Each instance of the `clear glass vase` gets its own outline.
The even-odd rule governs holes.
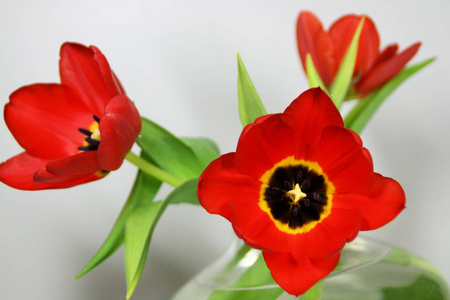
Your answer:
[[[358,237],[351,243],[347,244],[341,253],[341,258],[335,270],[324,279],[306,293],[298,298],[312,300],[320,299],[327,300],[355,299],[386,300],[441,300],[450,299],[449,288],[446,282],[438,271],[428,262],[405,251],[368,237]],[[248,247],[238,239],[223,256],[202,271],[187,283],[173,296],[172,300],[184,300],[188,299],[203,300],[228,300],[235,299],[242,300],[249,299],[280,300],[297,299],[283,291],[273,280],[265,264],[260,251]]]

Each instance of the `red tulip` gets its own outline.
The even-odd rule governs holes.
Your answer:
[[[298,48],[303,67],[306,73],[306,54],[310,53],[315,66],[326,87],[331,86],[346,52],[361,20],[362,16],[346,15],[335,22],[328,31],[324,30],[321,22],[314,14],[308,11],[304,11],[299,14],[297,25],[297,38]],[[402,52],[398,53],[398,44],[388,45],[382,52],[379,48],[380,44],[378,32],[373,21],[366,16],[359,40],[358,51],[353,76],[353,86],[350,92],[359,97],[363,97],[381,86],[401,71],[408,62],[416,53],[420,46],[420,42],[415,43]]]
[[[275,281],[286,291],[295,295],[302,294],[333,270],[338,262],[341,250],[346,243],[354,239],[360,230],[370,230],[385,225],[398,215],[404,207],[405,197],[403,190],[397,182],[374,172],[371,156],[356,133],[345,128],[340,114],[328,96],[319,87],[302,93],[283,113],[263,116],[246,126],[241,135],[235,152],[223,155],[208,166],[200,177],[198,187],[198,200],[208,212],[221,215],[230,221],[236,234],[252,247],[260,249]]]
[[[0,165],[0,181],[16,189],[35,190],[68,187],[100,179],[107,175],[109,171],[118,169],[131,148],[141,129],[141,121],[140,116],[132,101],[127,97],[119,81],[111,69],[104,55],[94,46],[87,47],[72,43],[64,43],[61,48],[60,70],[61,84],[35,84],[22,87],[11,94],[9,103],[5,105],[4,115],[7,126],[15,138],[25,151],[11,158]]]

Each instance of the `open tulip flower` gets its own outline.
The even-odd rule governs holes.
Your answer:
[[[22,87],[11,94],[9,103],[5,105],[4,115],[7,126],[15,138],[25,151],[11,158],[0,165],[0,181],[16,189],[33,190],[70,187],[102,178],[110,171],[118,169],[137,138],[141,129],[141,121],[140,116],[132,101],[127,97],[122,86],[110,67],[104,55],[94,46],[88,47],[72,43],[64,43],[61,48],[60,70],[61,84],[35,84]]]
[[[340,114],[328,96],[318,87],[302,93],[283,113],[262,116],[244,128],[239,140],[236,152],[225,154],[211,163],[201,175],[198,186],[198,199],[208,212],[221,215],[230,221],[236,234],[250,246],[261,250],[274,279],[284,290],[295,295],[302,294],[335,268],[340,258],[340,251],[346,243],[353,240],[360,230],[373,230],[388,223],[401,212],[405,204],[405,197],[402,187],[393,179],[374,173],[371,156],[356,133],[344,127]]]
[[[354,15],[345,15],[332,24],[328,31],[325,31],[319,19],[312,12],[304,11],[299,14],[297,25],[297,38],[298,48],[303,67],[306,73],[306,55],[310,54],[315,67],[327,89],[332,85],[337,73],[362,17]],[[380,50],[380,39],[374,22],[366,15],[360,36],[356,60],[353,75],[352,86],[349,97],[363,97],[380,87],[402,70],[407,63],[416,53],[420,46],[420,42],[415,43],[402,52],[398,53],[398,44],[388,45],[384,50]]]

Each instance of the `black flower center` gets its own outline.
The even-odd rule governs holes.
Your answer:
[[[98,148],[100,144],[100,138],[99,123],[100,119],[97,115],[93,115],[94,122],[92,124],[89,129],[82,128],[78,128],[78,130],[86,136],[84,139],[83,146],[78,147],[78,150],[83,151],[91,151],[98,150]]]
[[[306,232],[312,229],[316,224],[330,214],[332,194],[334,191],[334,187],[329,181],[318,164],[314,162],[302,161],[294,160],[292,156],[275,165],[271,170],[265,173],[261,179],[264,183],[261,188],[260,207],[267,212],[280,230],[290,233],[297,233]]]

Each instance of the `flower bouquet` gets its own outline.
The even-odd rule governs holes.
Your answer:
[[[433,61],[433,58],[406,66],[419,49],[421,43],[416,43],[399,52],[396,44],[381,49],[377,29],[369,16],[347,15],[338,19],[327,31],[313,13],[303,10],[297,20],[297,41],[300,58],[310,86],[291,102],[283,112],[268,114],[238,53],[238,88],[239,116],[244,128],[237,140],[236,151],[221,155],[213,139],[193,137],[180,138],[153,121],[141,116],[105,57],[97,47],[65,42],[61,47],[59,67],[61,83],[35,84],[22,87],[12,93],[4,109],[5,123],[24,151],[0,164],[0,181],[13,188],[24,190],[62,189],[98,180],[117,170],[126,159],[139,169],[131,192],[104,243],[75,278],[81,278],[110,256],[123,245],[125,249],[126,299],[131,298],[140,280],[156,225],[169,205],[184,203],[202,206],[207,212],[220,215],[228,220],[240,241],[233,244],[224,257],[193,279],[174,295],[174,299],[411,299],[449,299],[449,288],[437,270],[427,262],[405,251],[372,239],[357,236],[360,231],[374,230],[392,221],[405,207],[405,193],[398,181],[374,172],[374,161],[359,136],[377,109],[400,84]],[[156,198],[163,183],[174,187],[163,201]],[[140,151],[131,151],[135,142]]]

